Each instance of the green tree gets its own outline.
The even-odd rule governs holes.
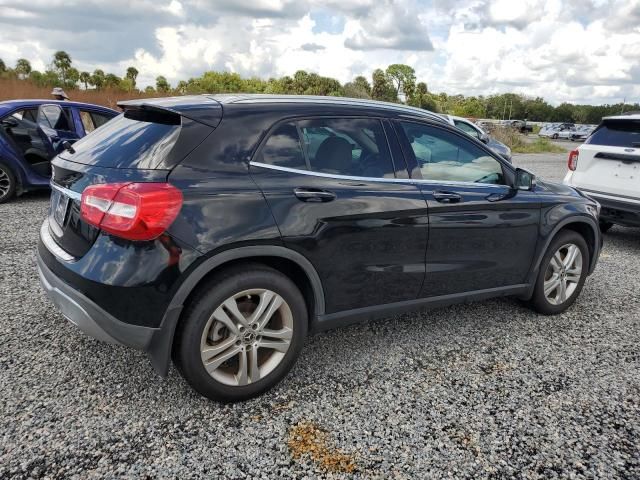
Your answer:
[[[66,83],[68,74],[68,70],[71,68],[72,60],[70,56],[67,52],[63,51],[58,51],[54,53],[53,60],[53,65],[58,72],[62,78],[63,83]]]
[[[15,70],[18,76],[23,79],[27,77],[31,73],[32,69],[30,62],[27,59],[21,58],[17,60]]]
[[[363,76],[356,76],[353,81],[345,84],[343,88],[345,96],[355,98],[364,98],[371,99],[371,86],[367,79]]]
[[[135,89],[135,85],[134,81],[130,78],[126,78],[121,79],[118,85],[119,89],[125,91],[130,92],[134,90]]]
[[[120,86],[121,80],[118,76],[112,73],[109,73],[105,75],[104,80],[104,86],[107,88],[117,88]]]
[[[376,100],[395,102],[397,101],[397,94],[392,83],[389,80],[385,72],[380,69],[375,69],[372,75],[372,80],[371,97]]]
[[[386,68],[386,74],[389,80],[393,85],[396,91],[396,97],[404,96],[406,102],[413,95],[416,80],[415,71],[412,67],[402,64],[392,64]]]
[[[75,87],[78,81],[79,81],[80,75],[79,71],[75,68],[74,67],[70,67],[67,71],[66,73],[67,83],[69,86]]]
[[[158,76],[156,79],[156,90],[160,92],[167,92],[171,89],[170,85],[167,80],[164,76]]]
[[[95,69],[91,77],[91,84],[95,86],[98,90],[102,88],[104,86],[105,80],[105,75],[104,71],[100,69]]]
[[[139,73],[139,72],[135,67],[131,66],[127,68],[125,78],[130,79],[134,88],[135,88],[136,84],[136,80]]]
[[[2,73],[6,72],[7,68],[5,63],[1,58],[0,61],[0,73]]]
[[[89,89],[88,88],[88,84],[91,83],[91,75],[88,71],[84,71],[79,74],[79,79],[84,85],[85,90]]]
[[[145,89],[145,93],[150,94],[154,94],[156,91],[153,86],[147,86]]]

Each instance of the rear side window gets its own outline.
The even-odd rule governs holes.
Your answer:
[[[64,131],[72,131],[69,120],[70,116],[70,113],[68,109],[64,109],[51,105],[41,106],[41,118],[37,119],[47,126],[55,130]]]
[[[301,121],[298,125],[302,136],[304,150],[309,163],[310,170],[323,173],[374,178],[391,178],[395,176],[390,152],[381,122],[374,119],[363,119],[342,118],[338,119],[318,119]]]
[[[259,161],[272,165],[300,169],[329,174],[375,178],[393,178],[395,174],[390,152],[382,125],[379,120],[371,119],[337,118],[324,118],[292,122],[279,126],[267,140],[263,148]]]
[[[586,143],[590,144],[606,146],[640,148],[640,120],[616,120],[614,121],[606,121],[596,129]]]
[[[307,169],[301,146],[299,134],[295,123],[288,123],[278,126],[267,140],[262,150],[260,161],[270,165],[299,169]]]

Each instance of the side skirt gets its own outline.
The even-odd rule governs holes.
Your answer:
[[[369,321],[392,316],[407,312],[442,307],[462,303],[468,303],[503,296],[517,296],[525,298],[532,287],[528,284],[520,284],[510,286],[487,289],[461,293],[444,295],[407,301],[361,308],[317,316],[311,327],[311,332],[318,332],[361,322]]]

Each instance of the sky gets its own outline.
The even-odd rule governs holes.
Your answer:
[[[542,97],[554,104],[566,102],[596,104],[640,101],[640,0],[198,0],[0,0],[0,57],[10,66],[21,56],[30,60],[34,69],[46,70],[55,51],[64,50],[70,54],[77,69],[90,71],[99,68],[122,76],[131,64],[139,70],[138,86],[154,84],[156,76],[163,75],[173,84],[210,70],[224,70],[261,78],[290,75],[301,69],[338,79],[343,83],[360,74],[370,78],[372,70],[401,62],[414,67],[418,80],[426,82],[430,91],[452,94],[481,95],[510,92]]]

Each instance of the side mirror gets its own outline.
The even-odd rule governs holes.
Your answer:
[[[486,133],[484,133],[480,135],[480,141],[486,144],[489,142],[490,138],[490,136]]]
[[[534,189],[536,185],[536,178],[534,174],[526,170],[519,168],[517,168],[515,173],[514,188],[518,190],[530,191]]]

